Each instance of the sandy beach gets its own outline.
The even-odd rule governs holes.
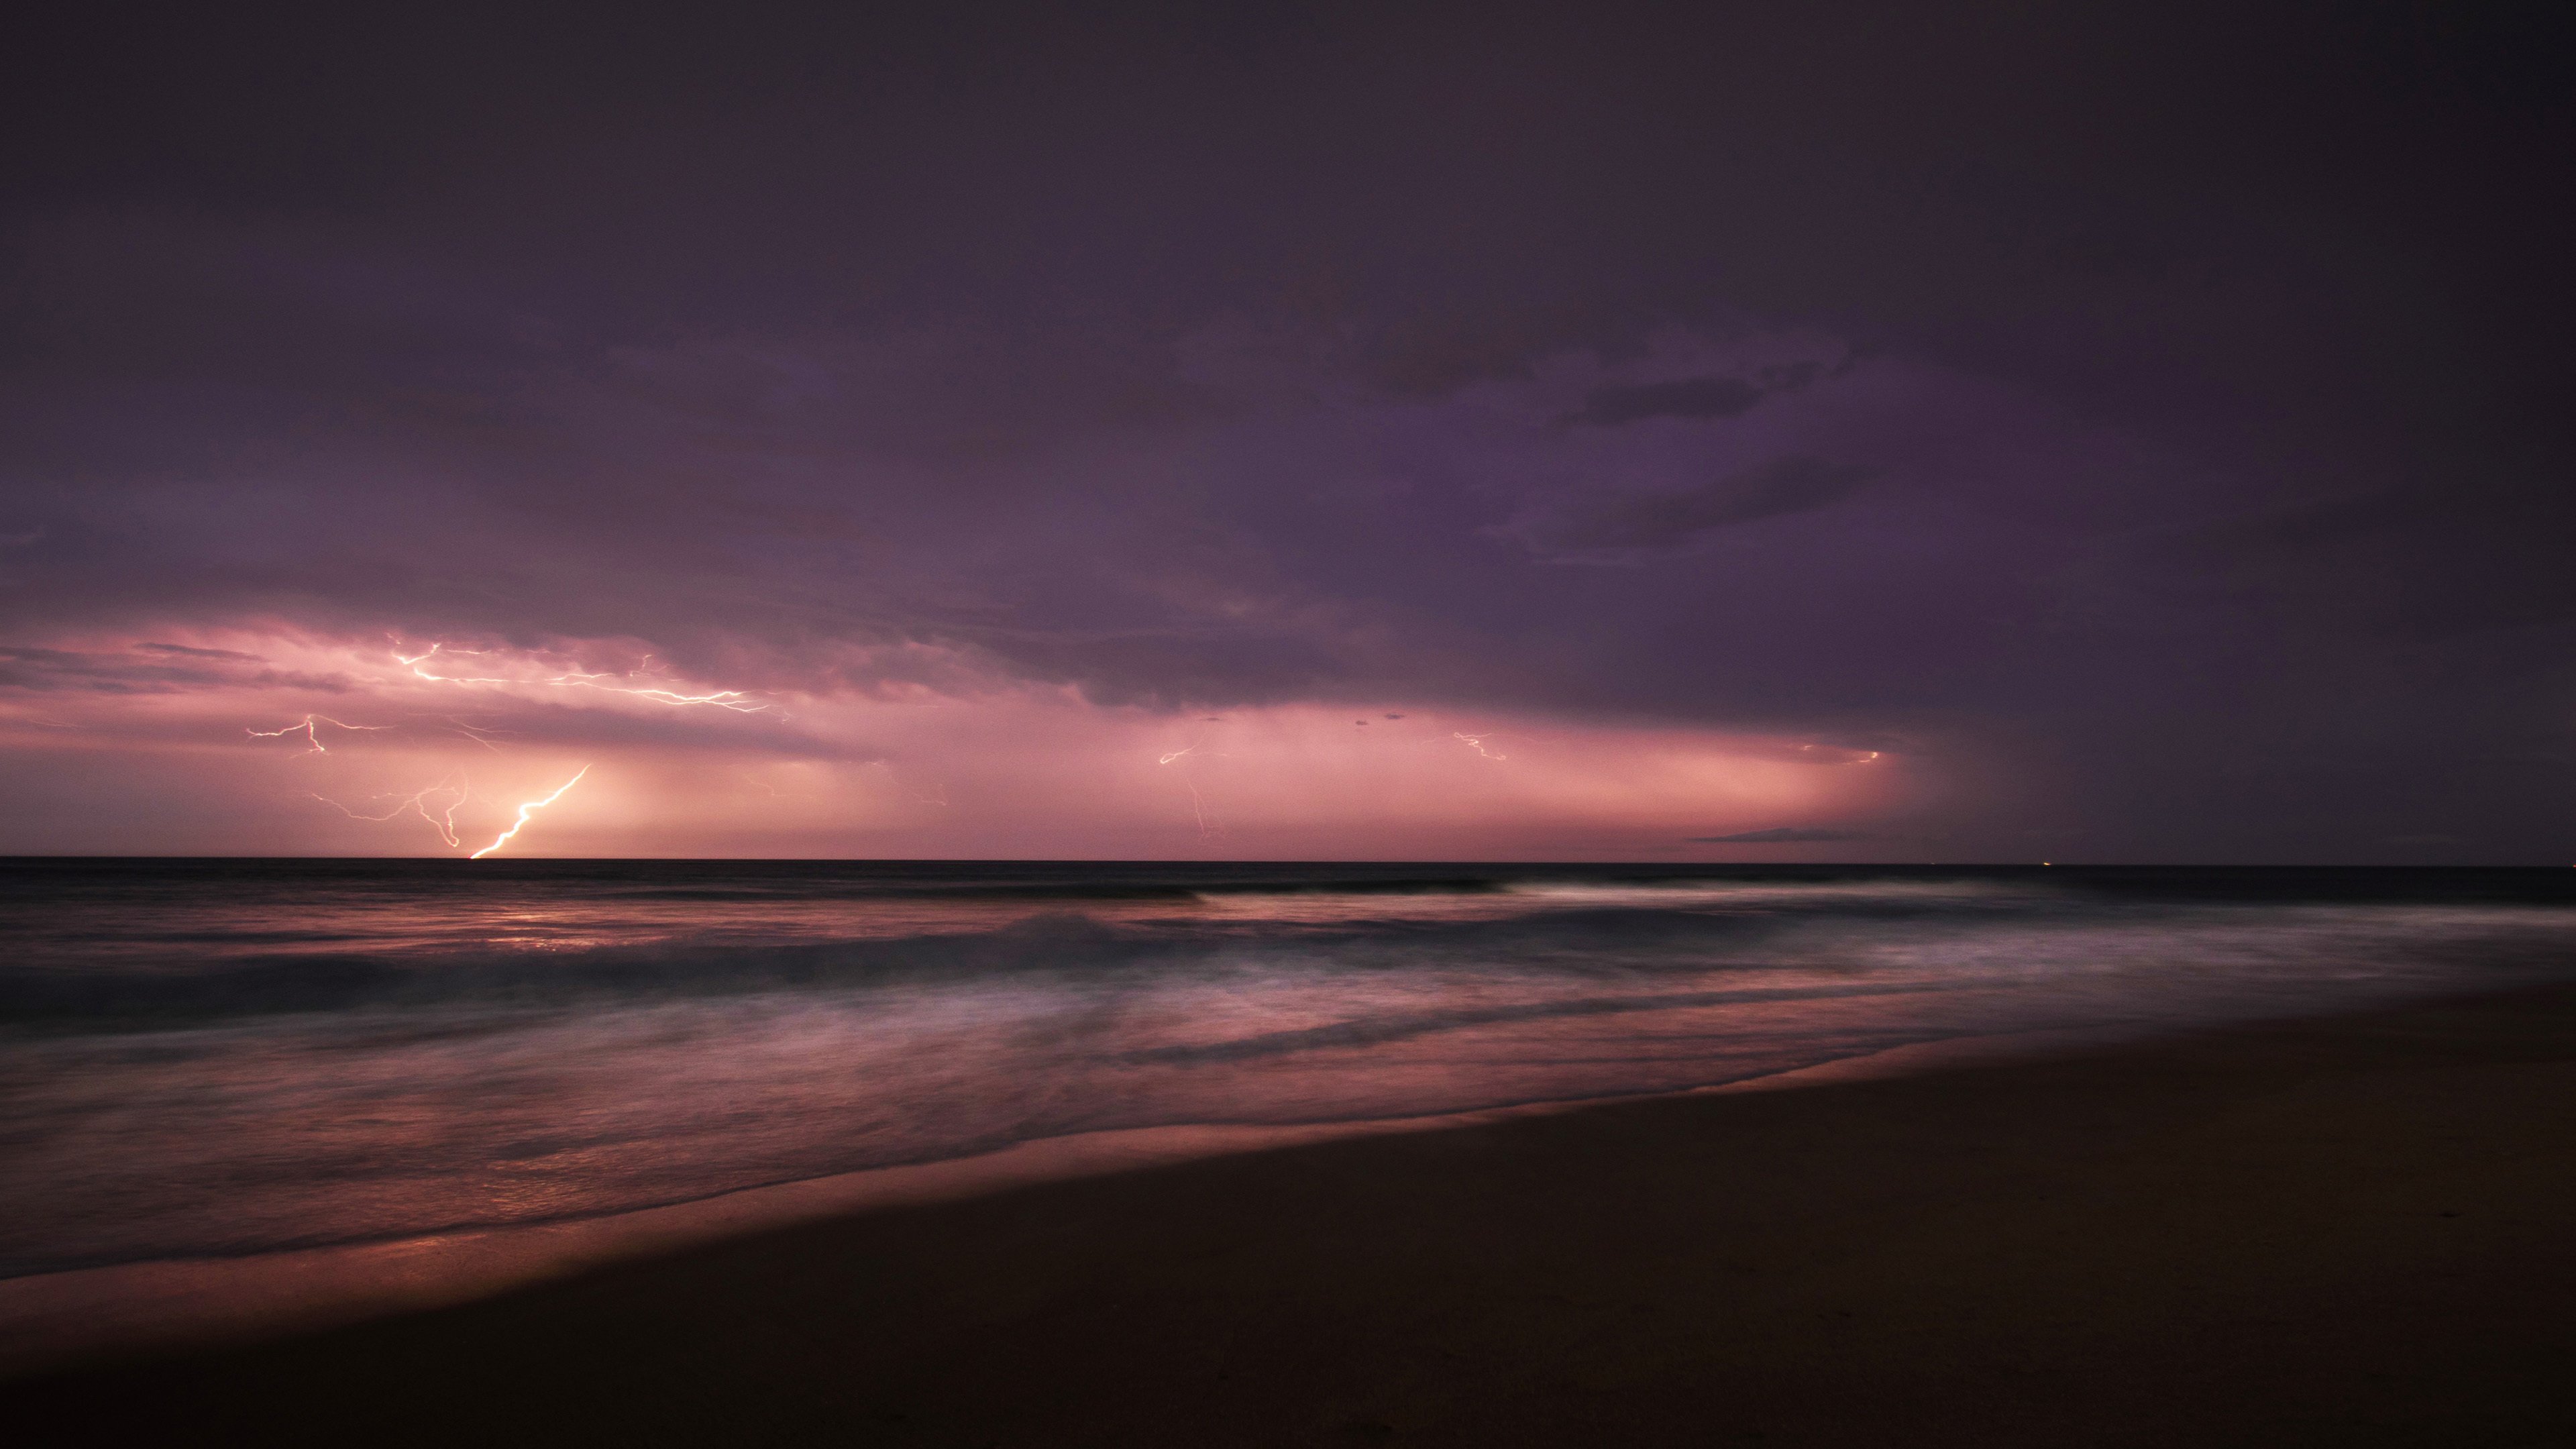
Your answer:
[[[1618,1103],[1469,1127],[1327,1142],[849,1216],[614,1266],[485,1301],[286,1339],[64,1371],[0,1387],[17,1442],[1173,1444],[2551,1444],[2576,1438],[2575,1355],[2576,991],[2555,988],[1892,1079]]]

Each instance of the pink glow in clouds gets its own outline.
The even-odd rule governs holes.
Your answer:
[[[1469,713],[1392,699],[1185,712],[1092,704],[1070,689],[973,680],[951,689],[763,691],[669,673],[631,644],[535,651],[438,641],[355,641],[233,634],[220,638],[80,641],[26,654],[53,687],[16,693],[0,712],[19,810],[0,830],[0,852],[467,856],[510,833],[499,856],[604,856],[1690,859],[1744,854],[1690,838],[1788,826],[1857,834],[1915,792],[1902,755],[1800,739]]]

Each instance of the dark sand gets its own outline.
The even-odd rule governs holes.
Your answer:
[[[269,1343],[0,1386],[0,1432],[16,1443],[815,1443],[1029,1445],[2482,1445],[2576,1443],[2576,991],[2553,990],[1882,1082],[1622,1103],[1449,1131],[1340,1141],[850,1217],[611,1268],[476,1304]]]

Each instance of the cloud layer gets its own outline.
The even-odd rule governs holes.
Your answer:
[[[1017,783],[1030,818],[891,834],[859,825],[633,827],[665,850],[1604,853],[1759,844],[1664,799],[1658,739],[1735,761],[1882,755],[1884,785],[1837,801],[1828,855],[1926,841],[1951,857],[2318,859],[2438,835],[2448,858],[2558,859],[2576,778],[2565,366],[2568,116],[2510,15],[2325,20],[2228,6],[2054,15],[1860,6],[1769,17],[1648,7],[1072,21],[1039,13],[999,26],[789,12],[721,34],[621,14],[615,47],[578,22],[303,18],[261,12],[134,37],[55,33],[12,61],[0,206],[0,706],[25,799],[7,849],[172,849],[283,848],[365,848],[281,779],[241,794],[243,734],[318,712],[427,722],[433,705],[385,662],[434,644],[659,688],[779,700],[777,721],[520,679],[454,704],[511,735],[458,751],[628,751],[674,802],[762,759]],[[1299,793],[1345,803],[1276,837],[1138,833],[1081,785],[1112,737],[1148,759],[1205,717],[1310,721],[1265,739],[1302,760],[1340,759],[1299,731],[1396,712],[1440,735],[1547,734],[1635,753],[1616,804],[1443,776],[1465,798],[1399,848],[1366,806],[1377,775],[1264,774],[1279,820]],[[894,700],[988,722],[924,736],[888,724]],[[421,789],[426,748],[369,789]]]

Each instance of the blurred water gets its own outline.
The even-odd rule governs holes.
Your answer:
[[[2576,973],[2576,871],[2277,871],[671,862],[16,862],[0,872],[0,1275],[173,1256],[229,1254],[603,1213],[1099,1128],[1365,1120],[1717,1084],[1917,1041],[2042,1028],[2156,1029],[2321,1010]]]

